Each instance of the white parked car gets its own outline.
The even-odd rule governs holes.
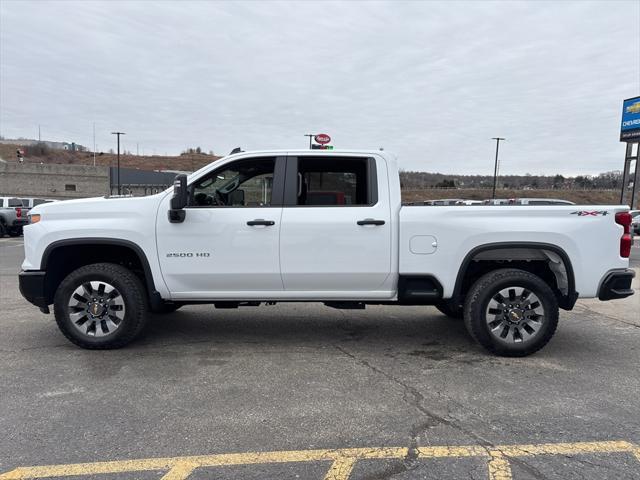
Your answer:
[[[132,341],[142,329],[150,312],[169,312],[189,303],[209,303],[226,308],[270,302],[322,302],[335,308],[363,308],[367,305],[435,305],[448,316],[463,317],[470,335],[485,348],[499,355],[524,356],[541,349],[552,337],[558,324],[559,309],[571,310],[578,298],[616,299],[632,295],[633,270],[629,269],[631,215],[627,206],[531,206],[441,207],[401,206],[398,166],[394,157],[379,151],[301,151],[242,152],[230,155],[188,176],[177,175],[174,188],[149,197],[80,199],[39,205],[31,211],[32,223],[25,227],[25,258],[19,278],[22,295],[47,314],[52,303],[57,324],[64,335],[75,344],[88,349],[118,348]]]

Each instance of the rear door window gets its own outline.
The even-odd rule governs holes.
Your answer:
[[[372,162],[368,158],[328,156],[324,157],[298,157],[297,162],[297,181],[296,206],[352,206],[373,205],[377,200],[371,187],[371,176],[375,174],[370,171]]]

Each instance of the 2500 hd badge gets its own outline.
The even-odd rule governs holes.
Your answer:
[[[175,253],[167,253],[167,258],[189,258],[198,257],[203,258],[210,257],[210,253],[208,252],[195,252],[197,253],[189,252],[179,252]]]

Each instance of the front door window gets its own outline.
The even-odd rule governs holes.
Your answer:
[[[196,207],[267,207],[271,205],[273,190],[273,181],[275,166],[275,158],[259,158],[261,159],[240,160],[213,172],[193,185],[191,191],[189,206]]]

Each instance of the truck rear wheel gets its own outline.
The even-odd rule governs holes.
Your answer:
[[[87,349],[113,349],[122,347],[132,341],[141,331],[145,324],[147,316],[147,304],[145,288],[134,273],[119,265],[107,263],[99,263],[81,267],[68,275],[59,285],[54,298],[54,308],[55,318],[60,330],[74,344]]]
[[[477,280],[468,293],[466,298],[464,312],[465,326],[472,337],[485,348],[498,355],[514,357],[527,356],[537,351],[547,344],[555,332],[558,323],[559,309],[555,294],[543,280],[534,274],[518,269],[500,269],[488,273]]]

